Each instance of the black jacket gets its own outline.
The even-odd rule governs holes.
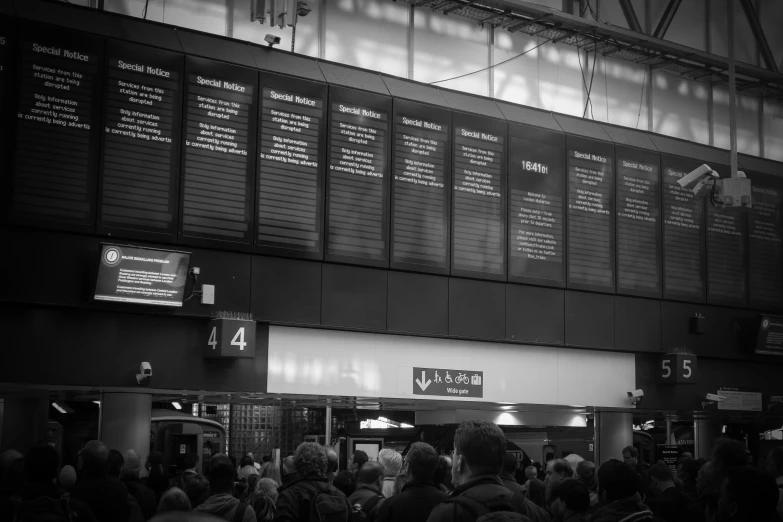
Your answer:
[[[300,522],[300,509],[309,509],[316,496],[324,489],[329,488],[329,495],[342,497],[345,502],[347,513],[353,512],[351,506],[343,493],[329,484],[326,478],[315,475],[300,477],[286,485],[281,486],[278,490],[279,495],[277,501],[274,522]]]
[[[500,477],[506,487],[513,493],[517,493],[524,494],[524,489],[522,485],[518,483],[513,475],[507,472],[501,472]]]
[[[655,516],[666,522],[705,522],[705,513],[700,504],[694,499],[690,497],[675,487],[671,487],[654,497],[648,497],[645,502]]]
[[[27,484],[23,489],[17,501],[22,502],[27,502],[32,501],[40,497],[47,497],[55,499],[60,499],[67,492],[53,483],[46,483],[44,484]],[[69,508],[78,518],[79,522],[96,522],[96,519],[89,507],[85,503],[70,497],[69,504]],[[10,511],[0,510],[0,522],[13,521],[16,513],[16,506],[9,503]]]
[[[377,522],[426,522],[433,508],[444,501],[449,496],[435,486],[428,482],[419,482],[414,480],[405,484],[400,493],[384,501],[381,505],[378,513]]]
[[[72,497],[82,501],[89,506],[98,522],[127,522],[130,514],[130,506],[128,502],[128,491],[124,484],[117,479],[108,477],[96,478],[84,477],[77,480],[71,491]]]
[[[125,485],[129,492],[136,500],[146,521],[150,519],[155,515],[157,509],[156,496],[154,492],[148,487],[141,483],[141,481],[137,478],[126,477],[122,479],[123,484]]]
[[[513,493],[508,490],[498,475],[482,475],[470,479],[452,492],[451,497],[464,495],[482,504],[491,510],[513,511],[529,518],[533,522],[549,522],[549,517],[543,510],[528,500],[522,495]],[[453,503],[446,502],[435,507],[427,520],[431,522],[473,522],[476,518],[468,509]]]
[[[641,501],[641,497],[637,493],[628,497],[611,502],[600,504],[594,510],[590,518],[591,522],[653,522],[654,516],[647,506]]]

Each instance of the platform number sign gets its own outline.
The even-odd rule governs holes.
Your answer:
[[[698,360],[697,356],[689,354],[665,354],[661,356],[659,372],[660,383],[666,385],[687,384],[695,384],[697,381]]]
[[[253,358],[255,354],[255,335],[256,325],[255,321],[228,319],[216,319],[209,322],[204,351],[204,356],[210,358]]]

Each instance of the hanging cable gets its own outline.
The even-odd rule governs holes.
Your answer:
[[[149,2],[149,0],[145,0],[145,4],[143,9],[142,18],[146,20]]]
[[[646,80],[647,68],[645,66],[641,93],[640,97],[639,110],[637,118],[636,128],[638,129],[643,102],[646,85]],[[649,121],[648,123],[648,129],[649,127]]]

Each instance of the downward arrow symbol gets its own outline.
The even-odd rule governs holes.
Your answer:
[[[414,380],[418,384],[422,391],[425,391],[432,381],[427,379],[426,378],[426,374],[424,370],[422,370],[422,375],[421,380],[417,379]]]

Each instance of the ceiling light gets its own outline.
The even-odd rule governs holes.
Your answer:
[[[174,400],[171,404],[173,405],[176,410],[181,410],[182,408],[181,404],[179,402],[175,401]]]
[[[414,428],[414,426],[406,423],[401,423],[400,427],[403,428]]]
[[[65,403],[59,404],[57,402],[53,402],[52,405],[56,410],[63,414],[74,413],[74,410],[71,408],[66,404]]]
[[[506,410],[510,410],[515,406],[511,405],[507,405],[505,406],[501,406],[501,409]]]
[[[101,401],[97,400],[93,400],[95,401],[91,401],[95,404],[99,406],[101,405]]]

